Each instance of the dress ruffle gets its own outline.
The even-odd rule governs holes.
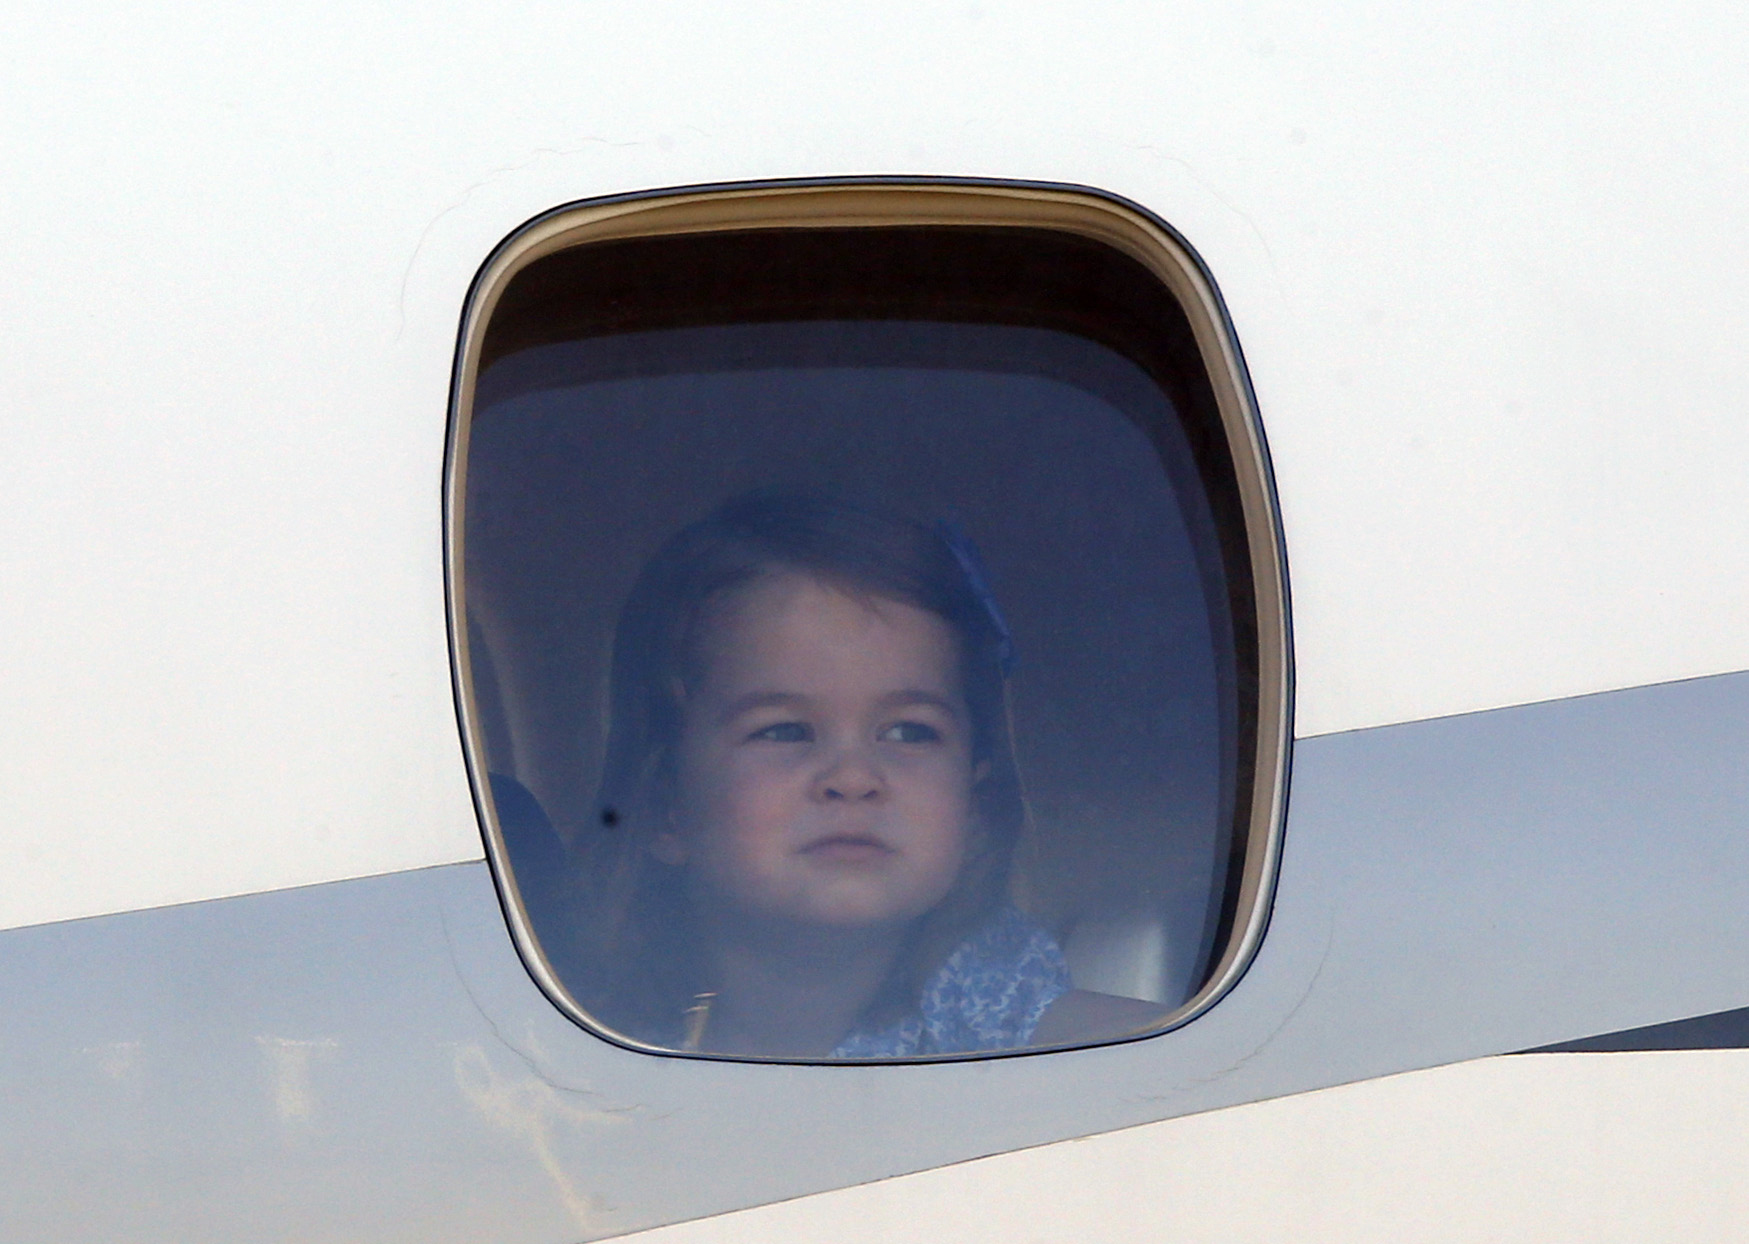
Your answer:
[[[831,1053],[834,1058],[893,1058],[1009,1049],[1027,1045],[1047,1007],[1072,988],[1068,967],[1058,945],[1047,931],[1010,906],[950,954],[923,989],[918,1012],[882,1029],[853,1031]]]

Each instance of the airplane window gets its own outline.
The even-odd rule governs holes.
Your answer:
[[[1115,248],[1063,230],[900,225],[684,230],[550,247],[498,283],[495,304],[472,326],[452,485],[459,683],[492,854],[525,955],[555,999],[592,1030],[638,1048],[723,1057],[857,1061],[960,1056],[1135,1038],[1184,1018],[1235,968],[1261,917],[1275,781],[1269,666],[1255,551],[1275,538],[1247,520],[1236,457],[1191,327],[1161,282]]]

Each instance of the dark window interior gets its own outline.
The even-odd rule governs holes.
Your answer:
[[[665,538],[727,498],[772,486],[869,499],[925,523],[952,516],[976,539],[1018,650],[1011,690],[1015,750],[1033,824],[1020,857],[1019,903],[1062,943],[1078,985],[1175,1007],[1207,978],[1231,925],[1255,740],[1257,648],[1249,566],[1232,461],[1189,324],[1169,292],[1137,262],[1092,240],[1038,229],[945,228],[782,229],[587,244],[534,262],[512,279],[487,329],[473,408],[465,482],[465,574],[475,693],[498,810],[531,923],[561,981],[572,968],[544,931],[569,898],[557,879],[581,837],[597,831],[609,656],[615,619],[640,567]]]

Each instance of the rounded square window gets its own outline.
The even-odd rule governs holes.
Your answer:
[[[553,1001],[594,1032],[639,1049],[706,1056],[830,1062],[956,1057],[1076,1046],[1154,1035],[1199,1014],[1238,976],[1262,932],[1279,831],[1289,698],[1284,582],[1264,454],[1237,351],[1210,282],[1180,239],[1135,208],[1092,193],[998,183],[763,185],[580,204],[537,221],[507,241],[477,281],[462,328],[448,487],[450,585],[458,699],[490,857],[520,951]]]

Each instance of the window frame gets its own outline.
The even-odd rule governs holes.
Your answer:
[[[1218,1003],[1250,967],[1266,931],[1279,867],[1292,747],[1293,663],[1285,548],[1270,461],[1252,388],[1230,317],[1206,264],[1175,230],[1137,204],[1097,189],[1062,184],[948,178],[831,178],[687,187],[602,197],[563,205],[528,221],[499,244],[475,276],[464,304],[452,374],[443,486],[444,568],[453,691],[463,750],[490,871],[518,954],[540,989],[563,1014],[590,1033],[619,1046],[660,1056],[734,1062],[891,1065],[1010,1057],[1147,1040],[1186,1025]],[[477,712],[465,593],[464,505],[473,404],[488,328],[510,282],[531,264],[565,250],[601,242],[753,230],[917,227],[1050,230],[1101,244],[1139,263],[1177,303],[1190,325],[1231,461],[1249,570],[1257,666],[1251,764],[1235,774],[1236,797],[1249,805],[1235,820],[1227,898],[1226,939],[1197,992],[1159,1023],[1135,1034],[1085,1045],[1047,1046],[891,1060],[746,1058],[648,1045],[607,1028],[572,1000],[539,946],[520,893],[491,794],[482,721]]]

